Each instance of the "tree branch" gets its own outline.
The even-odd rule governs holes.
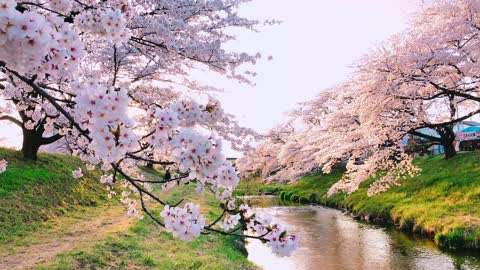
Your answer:
[[[0,121],[3,120],[9,121],[17,125],[22,128],[23,128],[23,124],[22,121],[19,120],[13,117],[8,115],[5,115],[0,117]]]
[[[456,91],[440,86],[440,85],[430,81],[429,83],[437,89],[441,91],[452,95],[457,96],[463,97],[467,99],[472,100],[479,102],[480,102],[480,97],[478,97],[468,94]]]
[[[91,142],[92,140],[87,131],[83,130],[80,126],[74,119],[62,106],[58,104],[54,97],[53,97],[49,94],[43,89],[36,84],[35,85],[34,81],[28,78],[21,75],[17,72],[13,70],[7,68],[4,63],[0,63],[0,66],[2,66],[9,72],[14,75],[21,80],[31,87],[36,92],[42,96],[50,102],[61,114],[65,116],[74,127],[85,137]]]
[[[145,158],[135,155],[134,154],[129,152],[130,153],[126,153],[126,157],[127,156],[130,158],[137,160],[139,160],[147,162],[154,164],[161,165],[172,165],[176,163],[172,162],[158,161],[154,160]]]
[[[460,122],[469,118],[475,115],[480,113],[480,109],[475,111],[474,111],[466,115],[455,119],[447,122],[445,122],[434,124],[425,123],[424,125],[425,127],[434,128],[450,125]]]
[[[436,137],[424,134],[415,130],[410,131],[408,133],[412,135],[427,139],[431,141],[437,142],[441,142],[441,138],[440,137]]]
[[[50,136],[52,137],[42,138],[40,143],[43,145],[47,145],[55,142],[61,139],[62,137],[63,139],[63,136],[59,134],[54,134],[56,135]]]

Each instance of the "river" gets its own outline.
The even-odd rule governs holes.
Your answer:
[[[438,249],[431,240],[421,238],[401,232],[393,228],[385,228],[357,221],[338,210],[319,206],[280,206],[281,202],[275,197],[249,197],[248,199],[258,213],[267,212],[272,215],[274,219],[288,226],[301,236],[299,247],[291,257],[278,257],[272,254],[269,248],[257,240],[247,240],[248,259],[266,270],[273,270],[292,269],[299,270],[306,269],[310,270],[375,269],[397,269],[401,270],[416,269],[434,270],[453,269],[480,269],[480,252],[448,252]]]

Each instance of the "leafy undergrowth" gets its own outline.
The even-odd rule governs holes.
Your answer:
[[[417,158],[414,163],[423,169],[418,176],[401,181],[401,187],[393,187],[386,192],[372,197],[367,196],[367,190],[373,179],[363,184],[359,190],[350,195],[340,194],[330,197],[326,196],[328,189],[342,177],[342,171],[337,171],[328,175],[315,174],[306,176],[292,185],[264,184],[258,182],[241,184],[240,193],[247,194],[255,194],[261,191],[276,191],[282,199],[306,203],[316,203],[348,209],[354,213],[363,216],[368,216],[370,220],[381,220],[393,223],[401,229],[415,232],[434,238],[436,243],[443,247],[480,249],[480,153],[473,153],[461,153],[452,159],[447,161],[440,156]]]
[[[190,242],[185,242],[175,238],[169,233],[157,225],[150,218],[145,217],[124,233],[117,233],[100,242],[95,245],[59,255],[52,261],[41,265],[38,269],[256,269],[247,259],[243,242],[238,238],[216,235],[203,235]],[[188,201],[201,204],[203,212],[211,222],[221,213],[218,207],[218,201],[212,196],[195,195],[192,185],[175,188],[171,193],[160,194],[161,198],[172,203],[186,197]],[[158,216],[160,209],[156,208],[153,213]],[[151,207],[155,205],[150,203]]]
[[[107,202],[105,187],[99,183],[100,172],[83,170],[85,177],[78,179],[72,179],[72,170],[82,167],[82,162],[77,158],[68,155],[52,154],[40,154],[37,161],[25,160],[20,152],[0,147],[0,159],[8,160],[8,166],[6,171],[0,175],[0,245],[21,241],[25,237],[42,226],[48,221],[60,216],[67,215],[77,209],[102,205]]]

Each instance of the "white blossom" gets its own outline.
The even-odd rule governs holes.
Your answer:
[[[72,171],[72,174],[73,178],[77,179],[83,177],[82,169],[80,168],[77,169]]]
[[[0,160],[0,173],[2,173],[6,171],[8,163],[5,159],[1,159],[3,160]]]

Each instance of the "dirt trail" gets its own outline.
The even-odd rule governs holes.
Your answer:
[[[110,208],[102,208],[102,213],[92,219],[81,218],[64,220],[60,218],[57,225],[62,228],[61,231],[39,233],[36,238],[37,242],[29,246],[15,248],[14,254],[0,257],[0,270],[24,269],[33,267],[36,263],[48,260],[61,253],[66,252],[87,243],[92,243],[108,234],[116,232],[124,231],[132,224],[133,220],[128,217],[122,206],[115,206]]]

